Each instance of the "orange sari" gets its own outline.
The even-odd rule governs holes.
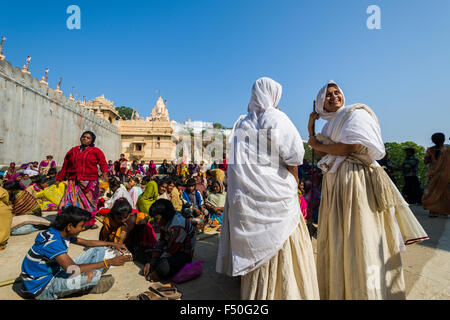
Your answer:
[[[428,183],[424,191],[422,202],[423,208],[429,210],[438,215],[448,215],[450,212],[450,145],[444,145],[441,150],[440,156],[437,160],[432,157],[428,172]]]

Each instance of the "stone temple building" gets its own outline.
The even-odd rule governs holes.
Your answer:
[[[105,98],[103,94],[101,96],[89,101],[85,105],[84,103],[80,103],[82,106],[91,111],[96,115],[108,121],[109,123],[114,124],[116,120],[120,118],[119,114],[116,109],[113,102]]]
[[[176,141],[171,123],[169,119],[169,113],[166,104],[161,97],[159,97],[152,111],[151,116],[144,119],[140,117],[135,117],[131,120],[118,120],[118,126],[122,141],[122,152],[129,161],[133,160],[144,161],[147,163],[152,160],[159,164],[165,159],[169,161],[175,158],[175,153]]]

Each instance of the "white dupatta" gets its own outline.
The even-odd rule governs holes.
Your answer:
[[[234,126],[231,136],[231,144],[228,168],[228,191],[223,216],[223,221],[216,267],[216,271],[231,276],[239,276],[244,275],[260,267],[276,254],[298,225],[300,217],[300,209],[297,192],[297,183],[293,175],[287,170],[286,165],[295,166],[302,164],[304,153],[303,142],[297,130],[288,117],[276,108],[281,97],[281,85],[268,78],[263,78],[256,81],[252,89],[252,95],[248,108],[248,115],[240,117]],[[278,150],[279,165],[272,165],[271,158],[267,149],[245,140],[242,136],[258,137],[264,131],[270,132],[270,138],[274,143],[272,149]],[[260,162],[247,161],[245,160],[259,158]]]

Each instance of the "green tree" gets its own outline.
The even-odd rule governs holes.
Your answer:
[[[131,120],[131,117],[133,113],[133,109],[129,107],[124,106],[120,106],[122,107],[116,108],[116,109],[119,114],[120,118],[125,118],[127,120]]]
[[[426,150],[423,146],[417,145],[416,143],[409,141],[400,143],[394,142],[386,142],[385,144],[386,152],[390,161],[392,165],[395,170],[395,178],[397,186],[401,191],[404,185],[404,180],[402,170],[402,164],[406,157],[405,149],[410,147],[415,149],[415,155],[419,161],[417,174],[423,187],[426,184],[427,180],[426,176],[427,172],[427,167],[424,162],[424,158]]]
[[[312,148],[305,142],[303,142],[304,147],[305,151],[304,159],[303,161],[304,163],[309,162],[307,163],[312,163]],[[315,160],[316,163],[318,159],[316,155]]]

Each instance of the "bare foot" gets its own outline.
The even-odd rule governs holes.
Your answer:
[[[148,273],[149,275],[150,269],[150,263],[146,263],[144,267],[143,272],[144,277],[147,277]]]

